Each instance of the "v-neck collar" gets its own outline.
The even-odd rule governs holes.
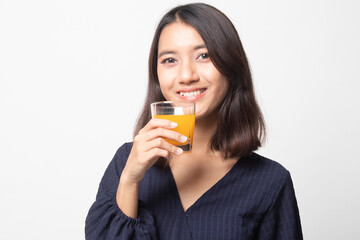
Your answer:
[[[167,166],[169,171],[170,178],[172,186],[176,195],[176,201],[177,201],[180,208],[185,215],[191,211],[196,205],[200,204],[203,199],[209,194],[217,188],[219,184],[220,186],[227,178],[231,177],[232,172],[234,171],[241,160],[243,158],[239,158],[236,162],[226,174],[207,190],[194,202],[185,210],[183,207],[178,189],[176,183],[174,176],[170,167],[171,166]]]

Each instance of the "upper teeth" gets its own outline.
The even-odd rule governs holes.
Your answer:
[[[178,93],[182,96],[194,96],[198,95],[204,91],[205,90],[196,90],[198,91],[186,92],[180,92]]]

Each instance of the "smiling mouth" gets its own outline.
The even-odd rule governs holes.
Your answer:
[[[191,91],[183,92],[179,92],[177,93],[181,96],[187,97],[188,96],[195,96],[199,95],[205,91],[207,89],[199,89],[201,90]]]

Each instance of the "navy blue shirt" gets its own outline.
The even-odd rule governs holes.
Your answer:
[[[140,185],[138,219],[127,217],[118,207],[115,198],[121,173],[125,165],[133,143],[125,143],[117,152],[108,167],[101,181],[96,199],[89,211],[86,221],[85,231],[86,239],[90,240],[115,239],[164,239],[168,240],[195,239],[280,239],[293,240],[302,239],[302,234],[299,213],[292,182],[289,172],[278,163],[254,153],[249,156],[240,158],[230,171],[185,211],[182,206],[174,179],[169,167],[164,169],[156,164],[148,170]]]

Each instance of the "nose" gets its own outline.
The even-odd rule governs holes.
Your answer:
[[[197,72],[196,65],[196,63],[191,61],[182,61],[180,65],[178,77],[179,79],[179,83],[188,85],[195,82],[199,81],[199,76]]]

